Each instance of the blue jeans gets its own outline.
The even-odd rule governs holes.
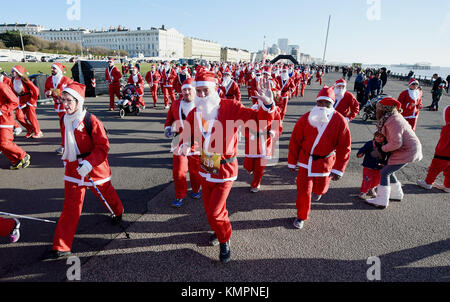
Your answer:
[[[381,170],[380,175],[381,173],[380,185],[383,186],[389,186],[391,182],[392,183],[397,183],[398,181],[397,177],[395,176],[395,172],[396,172],[408,164],[401,164],[399,165],[387,165]]]

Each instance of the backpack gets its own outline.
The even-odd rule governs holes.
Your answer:
[[[89,112],[87,110],[84,118],[83,121],[86,131],[91,138],[92,138],[92,127],[91,118],[92,114]],[[60,121],[60,125],[62,125],[65,115],[65,114],[61,117]],[[106,129],[104,125],[103,126],[106,133],[107,134],[108,134],[108,130]]]

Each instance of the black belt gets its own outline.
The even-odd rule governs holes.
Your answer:
[[[77,154],[77,159],[82,159],[89,156],[91,153],[89,152],[85,153],[82,154],[78,155]]]
[[[220,161],[220,163],[221,165],[230,163],[236,160],[237,158],[238,157],[233,157],[231,158],[225,159]]]
[[[330,157],[335,154],[335,151],[334,151],[329,154],[325,156],[321,156],[313,154],[310,154],[311,158],[312,156],[313,161],[315,161],[321,159],[325,159]]]
[[[437,159],[443,160],[450,161],[450,157],[436,155],[435,154],[434,158]]]

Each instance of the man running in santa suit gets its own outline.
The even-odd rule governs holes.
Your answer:
[[[350,122],[358,115],[359,111],[359,103],[353,94],[346,89],[346,81],[343,79],[341,79],[336,81],[334,88],[335,97],[335,101],[334,107],[336,111],[340,113]]]
[[[229,69],[225,69],[222,82],[219,87],[220,87],[221,93],[221,98],[238,100],[236,101],[241,102],[241,94],[239,86],[236,81],[232,79],[230,70]]]
[[[11,87],[19,99],[19,105],[16,111],[16,118],[19,123],[26,128],[27,132],[25,138],[29,138],[31,137],[35,139],[43,137],[43,134],[40,128],[36,113],[37,103],[39,96],[39,89],[27,77],[27,72],[23,66],[17,65],[12,68],[11,72],[13,77]]]
[[[156,107],[158,86],[161,79],[161,75],[159,73],[156,69],[155,65],[152,65],[150,70],[146,75],[146,80],[150,87],[150,89],[154,105],[154,107]]]
[[[288,166],[294,173],[299,166],[297,177],[297,197],[296,202],[297,212],[297,216],[294,221],[294,227],[301,229],[304,223],[308,218],[310,212],[311,200],[318,201],[328,191],[330,179],[337,181],[343,176],[350,157],[351,149],[351,138],[348,123],[342,115],[334,110],[335,97],[333,87],[324,86],[316,98],[317,104],[312,110],[301,117],[296,124],[292,133],[289,146],[288,162]]]
[[[323,83],[323,72],[321,68],[317,70],[316,75],[316,82],[320,82],[319,83],[321,87]]]
[[[308,82],[309,76],[306,68],[301,72],[300,77],[300,96],[303,97],[304,97],[304,93]]]
[[[191,197],[198,200],[201,196],[200,189],[201,183],[201,179],[198,173],[200,166],[200,152],[192,150],[185,155],[179,155],[176,151],[176,145],[171,150],[173,153],[173,176],[175,188],[176,199],[172,204],[173,207],[180,208],[187,194],[187,181],[186,176],[189,170],[192,193]],[[168,112],[165,125],[165,136],[168,138],[173,138],[180,135],[184,127],[184,122],[190,111],[194,109],[195,90],[193,77],[186,79],[181,88],[182,97],[178,100],[172,103],[171,107]]]
[[[195,81],[196,88],[195,107],[188,116],[185,123],[185,127],[190,126],[189,132],[186,127],[182,133],[179,150],[180,154],[185,154],[190,151],[193,144],[195,149],[201,152],[201,164],[199,173],[202,178],[202,190],[204,207],[209,224],[214,233],[209,240],[212,245],[220,244],[219,260],[225,263],[230,260],[230,239],[232,230],[226,207],[226,201],[234,181],[237,179],[238,171],[237,153],[238,145],[237,134],[238,124],[247,123],[259,123],[260,129],[264,131],[270,121],[274,118],[275,108],[271,91],[267,84],[258,92],[260,107],[258,111],[246,108],[241,103],[234,100],[221,99],[217,92],[215,75],[211,72],[204,72],[197,75]]]
[[[161,85],[164,97],[165,110],[170,108],[169,97],[171,102],[175,102],[175,94],[174,87],[173,87],[175,79],[177,78],[177,74],[174,68],[171,67],[170,62],[166,61],[162,70],[161,76]]]
[[[13,130],[15,122],[14,115],[14,109],[19,106],[19,100],[10,87],[3,83],[0,83],[0,152],[4,154],[11,163],[10,169],[15,170],[28,167],[30,164],[30,156],[21,148],[13,142],[14,139]]]
[[[121,85],[120,79],[122,78],[122,75],[119,70],[114,64],[115,62],[113,58],[108,59],[108,66],[105,71],[105,77],[106,81],[109,85],[109,92],[110,100],[109,111],[114,111],[115,103],[114,105],[115,95],[120,101],[121,97],[121,93],[120,89]]]
[[[104,197],[116,216],[111,220],[113,224],[118,223],[122,220],[123,206],[119,197],[111,182],[111,170],[108,162],[109,142],[106,132],[102,123],[98,118],[90,114],[91,133],[89,133],[85,124],[86,111],[83,107],[85,96],[85,86],[74,81],[64,89],[61,98],[66,109],[66,113],[61,122],[61,132],[63,140],[64,152],[62,159],[65,165],[64,184],[64,200],[63,209],[57,225],[53,241],[53,248],[48,258],[58,258],[71,254],[74,237],[82,210],[86,189],[88,188],[101,200],[88,177],[90,177]]]
[[[403,91],[399,96],[397,100],[401,103],[401,107],[403,111],[401,114],[408,122],[411,126],[414,132],[417,126],[417,122],[419,115],[419,110],[423,109],[422,99],[423,93],[422,89],[419,87],[419,83],[416,79],[412,78],[411,79],[408,85],[408,89]]]
[[[137,67],[133,67],[131,73],[130,78],[129,76],[127,84],[132,84],[136,86],[137,87],[138,101],[138,102],[142,109],[145,109],[144,94],[144,82],[142,77]]]
[[[191,76],[188,69],[186,65],[182,65],[184,66],[181,66],[179,72],[177,72],[177,76],[174,82],[174,87],[175,91],[179,94],[181,94],[182,87],[184,82],[186,79],[191,77]]]
[[[281,97],[279,99],[276,106],[280,107],[281,120],[285,120],[284,119],[287,109],[288,102],[292,95],[292,91],[295,89],[295,85],[293,80],[289,77],[287,65],[282,70],[280,76],[276,78],[277,84],[279,89],[281,93]]]
[[[58,122],[66,112],[63,105],[61,101],[61,94],[64,88],[69,84],[73,82],[73,80],[63,75],[63,73],[66,68],[65,66],[59,63],[54,63],[51,67],[51,72],[52,76],[48,77],[45,84],[45,88],[44,92],[47,97],[53,98],[54,104],[54,109],[58,116]],[[63,155],[63,148],[61,145],[56,151],[59,155]]]

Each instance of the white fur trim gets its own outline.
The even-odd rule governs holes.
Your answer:
[[[344,174],[343,172],[333,169],[332,168],[331,172],[342,177]]]
[[[20,76],[24,75],[18,71],[14,66],[12,69],[12,70],[19,74]]]
[[[297,165],[288,164],[288,168],[292,169],[296,169]]]
[[[199,171],[199,175],[203,177],[206,181],[214,183],[224,183],[230,181],[235,181],[237,178],[237,176],[225,179],[221,179],[213,178],[212,179],[211,174],[200,172],[202,171]]]
[[[191,85],[186,84],[181,87],[182,90],[185,89],[189,88],[194,89],[196,88],[192,85]]]
[[[333,105],[335,102],[335,101],[329,97],[325,96],[321,96],[317,98],[316,101],[321,100],[326,100],[332,103]]]
[[[216,83],[215,82],[207,81],[201,81],[197,82],[193,82],[195,83],[195,87],[216,87]]]
[[[70,94],[74,97],[79,101],[84,101],[84,98],[76,91],[70,88],[67,88],[67,87],[62,91],[65,92],[66,92]]]

